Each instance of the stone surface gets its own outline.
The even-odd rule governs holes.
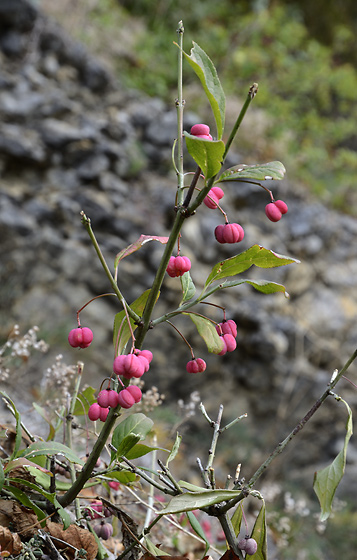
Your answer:
[[[172,143],[176,134],[174,107],[166,107],[160,99],[149,99],[137,92],[124,91],[93,56],[23,0],[0,2],[1,51],[0,90],[0,241],[1,273],[0,296],[0,338],[5,339],[14,321],[23,329],[37,323],[56,354],[62,352],[69,362],[79,358],[66,344],[66,334],[75,324],[77,310],[90,299],[102,293],[112,290],[80,221],[80,210],[88,214],[106,259],[112,270],[116,254],[143,234],[167,235],[174,218],[176,175],[170,167]],[[284,182],[269,184],[277,198],[287,200],[289,211],[277,225],[267,221],[264,211],[268,196],[256,186],[227,184],[222,204],[232,222],[238,221],[244,227],[246,236],[239,247],[221,246],[214,241],[214,227],[225,220],[219,212],[203,207],[185,224],[181,241],[182,252],[192,260],[192,280],[201,288],[214,263],[256,244],[301,259],[301,264],[271,270],[249,269],[243,276],[283,282],[291,298],[278,294],[265,297],[246,285],[222,292],[211,300],[226,307],[227,316],[238,324],[238,350],[221,358],[209,354],[191,322],[184,317],[175,320],[200,357],[208,363],[204,376],[185,376],[185,366],[191,354],[173,331],[161,324],[148,334],[146,344],[155,354],[147,384],[156,384],[163,393],[187,400],[189,392],[197,389],[213,417],[221,400],[229,417],[248,411],[247,430],[265,431],[255,451],[253,464],[264,458],[306,412],[326,386],[335,367],[340,368],[356,347],[357,333],[356,318],[357,222],[297,193],[304,192]],[[320,411],[286,461],[275,468],[277,475],[292,469],[297,477],[300,468],[310,466],[311,483],[315,462],[326,464],[344,436],[344,416],[334,401]],[[90,352],[79,356],[86,361],[86,382],[99,386],[102,378],[110,374],[113,355],[111,335],[114,314],[122,309],[113,296],[95,301],[82,312],[83,322],[91,325],[95,337]],[[130,303],[151,285],[163,248],[159,243],[151,242],[119,264],[119,285]],[[160,314],[177,306],[181,297],[179,280],[166,278],[156,310]],[[25,392],[39,384],[46,359],[17,387]],[[340,389],[352,407],[357,404],[354,388],[346,382]],[[198,310],[221,322],[222,311],[206,307]],[[185,123],[186,130],[201,119],[187,112]],[[31,27],[39,24],[39,40],[31,43]],[[355,470],[356,448],[349,459]]]

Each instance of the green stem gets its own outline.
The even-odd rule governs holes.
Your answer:
[[[140,318],[130,307],[127,303],[123,295],[119,289],[117,284],[114,279],[106,262],[96,239],[93,231],[91,227],[91,220],[87,217],[83,211],[80,214],[82,218],[82,223],[86,229],[94,247],[104,270],[115,293],[122,305],[127,308],[129,315],[135,322],[139,322]]]
[[[233,551],[239,559],[243,559],[242,553],[238,546],[236,535],[230,519],[226,512],[217,516],[219,522],[225,535],[227,542],[229,546]]]
[[[69,408],[66,418],[66,445],[72,450],[72,427],[73,415],[82,377],[83,369],[84,365],[82,362],[78,362],[77,367],[77,377],[76,382],[73,393],[71,397]],[[73,463],[70,463],[69,466],[72,484],[74,484],[76,477],[76,471]],[[75,508],[77,522],[81,516],[80,503],[77,497],[75,500]]]
[[[176,101],[177,115],[177,141],[178,159],[177,163],[178,177],[178,183],[177,204],[181,205],[183,200],[184,178],[183,149],[183,113],[184,109],[183,90],[183,39],[184,31],[183,22],[180,20],[177,31],[179,44],[178,55],[178,97]]]
[[[165,274],[168,263],[178,239],[179,234],[186,216],[183,212],[178,211],[167,243],[152,286],[145,308],[136,333],[136,347],[140,348],[143,342],[147,332],[150,327],[151,317],[152,313],[158,297]]]
[[[108,416],[90,454],[82,470],[69,490],[62,496],[58,498],[59,503],[64,507],[68,506],[77,496],[91,476],[97,461],[106,443],[112,429],[118,416],[118,414],[121,409],[120,404],[115,408],[110,409]]]

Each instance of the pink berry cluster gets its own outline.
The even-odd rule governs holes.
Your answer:
[[[191,262],[189,258],[184,256],[171,256],[167,268],[167,272],[170,277],[177,277],[181,276],[186,272],[188,272],[191,268]]]
[[[116,375],[121,376],[127,379],[139,378],[145,373],[149,370],[150,364],[152,360],[153,356],[152,352],[148,350],[139,350],[137,349],[132,353],[124,355],[120,355],[115,358],[113,365],[113,370]]]
[[[71,330],[68,336],[68,341],[71,346],[75,348],[77,347],[82,348],[88,348],[91,343],[93,339],[93,333],[90,328],[86,327],[79,327]]]
[[[108,415],[110,408],[114,408],[119,405],[123,408],[131,408],[136,403],[141,402],[142,394],[140,388],[134,385],[130,385],[126,388],[124,388],[118,393],[117,391],[110,389],[104,389],[98,394],[97,401],[90,406],[88,412],[88,416],[91,421],[101,420],[103,422],[105,421]]]
[[[199,358],[196,359],[194,358],[188,362],[186,366],[186,369],[188,373],[200,373],[206,370],[206,363],[203,359]]]
[[[237,345],[236,341],[237,333],[237,327],[236,322],[230,319],[222,322],[216,325],[217,332],[222,340],[224,344],[223,348],[219,355],[223,355],[227,353],[227,352],[231,352],[235,350]]]
[[[286,203],[282,200],[277,200],[266,205],[265,210],[266,215],[270,221],[275,222],[279,221],[281,219],[282,215],[287,213],[288,209],[288,207]]]

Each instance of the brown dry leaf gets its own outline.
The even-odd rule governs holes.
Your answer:
[[[2,449],[0,452],[0,457],[5,459],[11,455],[14,449],[15,440],[16,436],[16,430],[14,426],[4,424],[0,424],[0,442]],[[22,439],[23,447],[27,447],[32,443],[26,433],[22,429]]]
[[[95,538],[91,532],[76,525],[70,525],[65,531],[62,525],[49,521],[47,523],[47,529],[52,537],[54,537],[54,541],[58,549],[62,549],[67,547],[67,543],[78,550],[82,548],[86,550],[87,552],[86,560],[94,560],[98,551],[98,547]],[[74,558],[76,551],[68,545],[67,554],[69,558]],[[65,543],[55,540],[57,539],[61,539]]]
[[[17,533],[13,533],[6,527],[0,526],[0,550],[7,551],[11,554],[17,555],[21,552],[22,548],[22,543],[20,537]]]
[[[28,538],[34,535],[37,530],[41,527],[36,515],[31,510],[24,507],[14,500],[0,500],[0,517],[3,521],[3,525],[7,526],[11,522],[14,528],[14,530],[22,536]]]
[[[232,549],[227,549],[227,550],[219,560],[239,560],[239,558],[234,552]]]

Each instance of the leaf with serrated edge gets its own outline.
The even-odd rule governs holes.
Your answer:
[[[222,351],[224,344],[222,340],[219,336],[213,323],[207,318],[196,315],[193,313],[184,313],[186,316],[187,314],[196,326],[198,332],[205,342],[207,346],[208,351],[212,353],[218,354]]]
[[[194,160],[201,169],[206,181],[218,173],[221,167],[225,146],[222,140],[213,141],[197,138],[199,137],[184,132],[185,138],[186,146],[189,153]]]
[[[256,553],[253,555],[246,554],[246,559],[254,558],[254,560],[267,560],[267,533],[266,528],[265,507],[265,503],[263,499],[263,503],[255,522],[251,536],[251,538],[255,539],[258,547]]]
[[[283,164],[277,160],[266,164],[249,165],[241,164],[225,170],[215,182],[218,183],[229,181],[235,181],[244,179],[248,179],[260,181],[267,180],[280,180],[284,178],[286,170]]]
[[[352,412],[348,404],[342,399],[338,399],[345,404],[348,412],[348,418],[346,426],[346,434],[343,448],[331,464],[323,469],[315,473],[314,479],[313,488],[319,500],[321,509],[320,520],[325,521],[330,516],[332,508],[332,504],[335,492],[345,472],[347,448],[353,430],[352,423]]]
[[[299,260],[293,258],[278,254],[259,245],[253,245],[252,247],[237,255],[216,264],[213,268],[205,283],[205,287],[206,287],[215,281],[240,274],[254,265],[260,268],[272,268],[300,262]]]
[[[191,277],[191,276],[188,270],[180,278],[183,296],[180,305],[190,300],[194,295],[196,291],[196,289]]]
[[[217,128],[218,138],[221,139],[223,134],[225,115],[225,95],[213,63],[206,53],[201,49],[197,43],[193,42],[193,47],[189,56],[186,52],[182,52],[202,83],[204,89],[211,106],[215,119]]]
[[[207,507],[229,500],[236,497],[241,494],[241,491],[219,489],[215,490],[210,490],[198,492],[190,492],[178,495],[173,497],[164,509],[160,511],[160,514],[173,514],[190,511]]]
[[[157,241],[162,244],[166,244],[169,238],[168,237],[144,235],[142,234],[138,239],[138,240],[121,251],[117,254],[115,259],[114,266],[115,270],[118,266],[120,261],[124,258],[133,253],[137,251],[145,244],[151,241]]]

